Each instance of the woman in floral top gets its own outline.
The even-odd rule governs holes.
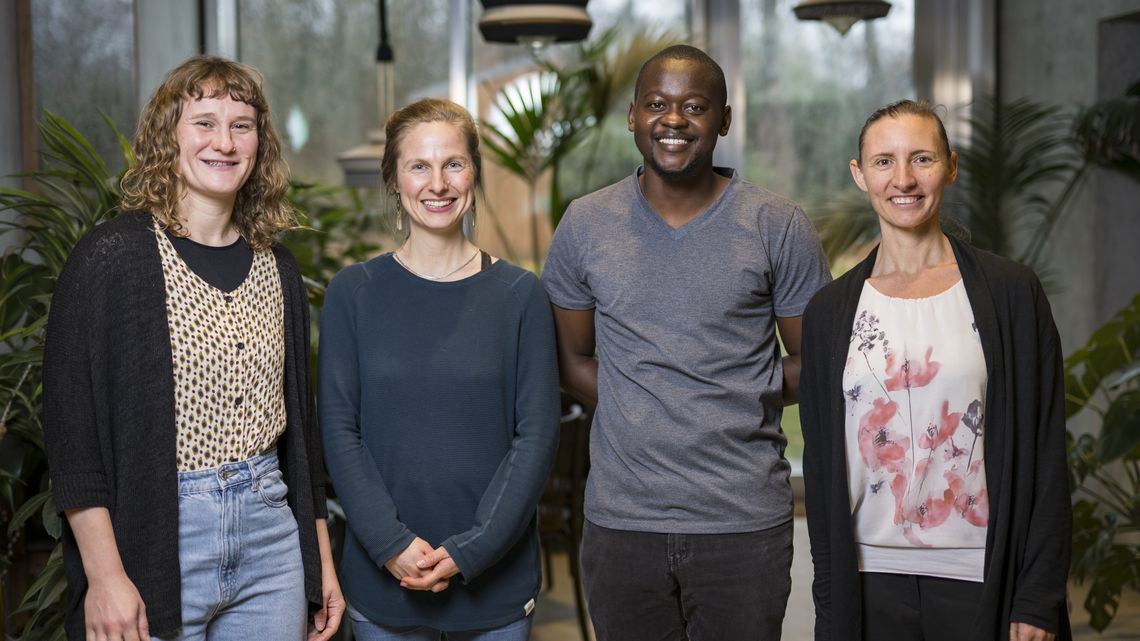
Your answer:
[[[1028,269],[945,236],[938,221],[943,192],[957,178],[957,154],[951,152],[941,119],[926,105],[903,100],[874,112],[861,132],[858,158],[850,162],[852,176],[879,216],[882,242],[864,262],[820,292],[805,311],[801,403],[805,441],[804,473],[815,576],[816,639],[960,640],[973,639],[1047,640],[1070,637],[1065,602],[1070,520],[1065,464],[1060,347],[1049,307],[1036,277]]]

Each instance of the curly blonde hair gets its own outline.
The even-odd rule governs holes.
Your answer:
[[[177,127],[186,101],[223,96],[251,105],[256,110],[258,144],[257,155],[253,170],[235,198],[231,222],[254,251],[266,250],[273,245],[277,233],[296,226],[295,212],[285,197],[289,184],[278,137],[271,123],[269,106],[262,89],[260,73],[250,66],[218,56],[194,56],[169,72],[143,109],[132,145],[136,163],[122,176],[121,210],[147,210],[154,216],[161,227],[181,236],[188,235],[177,217],[177,205],[185,194],[185,186],[177,171],[180,151],[177,140]]]

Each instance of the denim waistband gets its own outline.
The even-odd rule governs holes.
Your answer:
[[[178,473],[179,494],[221,490],[228,487],[251,483],[265,475],[279,469],[278,457],[275,450],[270,451],[243,461],[227,463],[217,467]]]

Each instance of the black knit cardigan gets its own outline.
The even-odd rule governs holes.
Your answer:
[[[44,430],[51,482],[59,510],[98,506],[108,507],[124,568],[144,599],[151,635],[166,635],[181,628],[180,574],[178,556],[178,497],[173,366],[166,305],[165,282],[151,216],[144,212],[126,212],[97,227],[75,246],[56,284],[47,326],[43,378]],[[286,429],[276,446],[289,491],[288,500],[298,524],[308,600],[317,605],[321,600],[321,569],[314,519],[326,517],[323,466],[310,389],[308,303],[296,262],[286,249],[274,247],[284,301]],[[66,629],[70,639],[84,639],[84,600],[88,586],[74,538],[65,527],[64,560],[69,589]]]
[[[985,555],[983,595],[970,640],[1007,640],[1010,621],[1025,622],[1054,633],[1063,641],[1071,638],[1066,603],[1066,579],[1071,549],[1071,511],[1066,462],[1061,345],[1047,300],[1037,278],[1028,268],[950,238],[981,340],[987,371],[984,434],[989,515]],[[848,490],[842,377],[859,296],[875,262],[877,248],[868,258],[818,293],[804,312],[800,401],[805,447],[803,464],[809,534],[815,571],[813,594],[816,610],[816,641],[857,640],[862,638],[861,593]]]

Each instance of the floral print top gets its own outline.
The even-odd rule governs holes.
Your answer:
[[[983,443],[985,391],[987,380],[984,356],[965,288],[960,279],[954,286],[929,298],[911,299],[888,297],[865,282],[860,298],[843,377],[846,412],[846,452],[853,523],[861,571],[917,574],[972,581],[982,581],[988,512]]]

